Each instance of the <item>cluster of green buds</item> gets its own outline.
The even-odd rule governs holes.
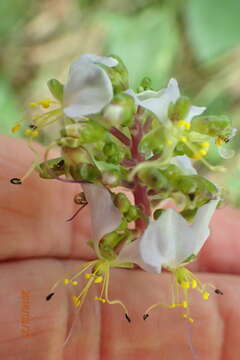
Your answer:
[[[82,207],[88,204],[91,208],[94,232],[89,244],[95,250],[96,260],[81,268],[79,275],[90,269],[91,273],[85,273],[87,281],[86,290],[94,283],[103,283],[100,299],[109,303],[108,292],[109,271],[110,267],[122,267],[131,268],[135,263],[145,270],[159,273],[163,267],[171,272],[176,279],[176,285],[184,290],[190,287],[198,289],[204,299],[208,299],[206,288],[183,267],[195,258],[208,236],[208,227],[211,217],[221,198],[220,189],[209,180],[198,174],[194,166],[195,162],[200,161],[212,171],[223,171],[223,167],[211,165],[206,158],[211,144],[215,144],[221,149],[236,134],[230,119],[224,116],[214,116],[204,115],[205,108],[192,105],[190,98],[181,96],[176,79],[171,79],[166,88],[156,91],[152,90],[150,79],[144,77],[136,93],[129,88],[128,71],[121,59],[115,56],[103,57],[88,54],[82,56],[71,65],[67,81],[64,85],[56,79],[49,80],[48,85],[52,97],[29,104],[37,111],[28,124],[17,123],[11,131],[15,132],[25,125],[25,133],[30,149],[35,152],[36,158],[28,172],[21,178],[15,178],[10,181],[14,184],[21,184],[32,171],[36,170],[42,179],[70,182],[82,184],[83,194],[79,203]],[[52,141],[47,146],[43,159],[39,159],[39,155],[34,148],[33,140],[43,131],[48,132]],[[180,301],[175,299],[170,306],[182,306],[186,311],[183,316],[191,322],[187,300]],[[76,307],[81,304],[86,292],[85,290],[73,300]],[[59,148],[60,156],[56,158],[49,158],[51,148]],[[171,209],[164,210],[169,200],[174,201],[178,211]],[[54,139],[51,134],[52,123],[58,130],[58,135]],[[76,275],[71,280],[65,279],[64,284],[76,284]],[[124,303],[117,301],[124,308],[127,320],[130,319]],[[188,237],[194,237],[194,242],[184,243]],[[160,249],[167,248],[171,249],[162,254]],[[180,246],[182,256],[176,255]],[[162,247],[155,244],[162,242],[166,245]],[[53,296],[52,291],[47,300]]]

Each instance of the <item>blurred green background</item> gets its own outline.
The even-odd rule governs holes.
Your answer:
[[[0,109],[1,113],[0,132],[10,135],[11,126],[25,115],[28,102],[49,96],[46,81],[53,77],[65,81],[69,63],[83,53],[88,52],[99,54],[117,54],[126,62],[129,69],[132,88],[136,87],[143,76],[150,76],[156,90],[165,86],[170,77],[176,77],[180,84],[183,94],[190,95],[196,105],[204,105],[208,107],[208,112],[214,114],[226,114],[231,117],[235,127],[240,128],[240,0],[235,0],[97,0],[9,0],[0,2]],[[209,176],[226,189],[226,195],[233,205],[240,207],[240,135],[238,134],[229,146],[235,150],[235,157],[224,162],[228,170],[225,174],[213,174]],[[210,151],[209,160],[213,163],[219,163],[221,160],[214,146]]]

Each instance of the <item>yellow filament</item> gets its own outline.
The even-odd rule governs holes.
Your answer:
[[[105,298],[107,303],[110,304],[119,304],[124,310],[125,314],[127,314],[128,316],[128,311],[125,305],[119,300],[110,300],[108,294],[109,287],[110,273],[109,268],[109,264],[106,264],[106,268],[105,275],[106,279],[105,288]]]

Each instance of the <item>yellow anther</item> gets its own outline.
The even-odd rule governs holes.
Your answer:
[[[191,285],[193,290],[194,289],[197,287],[197,281],[196,280],[192,280]]]
[[[93,298],[97,301],[100,301],[100,298],[96,296]]]
[[[173,145],[173,141],[171,140],[167,140],[166,143],[167,146],[169,146]]]
[[[207,155],[207,151],[203,149],[200,149],[199,152],[199,154],[203,156]]]
[[[182,314],[182,317],[189,321],[191,323],[195,322],[194,321],[194,319],[193,319],[186,314]]]
[[[33,138],[39,136],[39,134],[38,130],[33,130],[31,134]]]
[[[188,306],[188,302],[186,301],[182,301],[181,305],[183,308],[187,308]]]
[[[51,99],[42,99],[42,100],[35,102],[30,103],[29,105],[32,107],[36,107],[38,105],[42,106],[43,108],[47,108],[52,104],[58,104],[58,102]]]
[[[184,289],[189,289],[190,287],[190,282],[188,281],[182,281],[181,283],[181,287]]]
[[[94,281],[96,283],[101,283],[103,281],[103,277],[102,276],[98,276]]]
[[[71,283],[74,287],[75,286],[79,283],[76,281],[71,281]]]
[[[90,279],[93,275],[89,273],[86,273],[85,276],[86,279]]]
[[[210,295],[208,292],[204,292],[202,295],[202,297],[204,300],[208,300],[208,299]]]
[[[217,137],[215,141],[215,144],[218,146],[222,146],[224,142],[224,139],[220,138],[222,137]]]
[[[32,135],[32,130],[31,129],[27,129],[24,131],[24,135],[27,136]]]
[[[197,153],[193,154],[193,158],[196,160],[200,160],[203,156],[199,153],[201,152],[195,152]]]
[[[184,143],[188,142],[187,141],[187,138],[184,136],[183,136],[179,139]]]
[[[100,301],[103,303],[105,303],[107,301],[104,299],[102,297]]]
[[[13,132],[11,133],[15,133],[20,130],[21,126],[18,122],[16,125],[12,127],[11,131]]]
[[[184,120],[181,120],[177,122],[177,126],[180,127],[185,127],[186,129],[190,129],[191,126],[190,123]]]
[[[65,285],[69,284],[69,279],[64,279],[64,283]]]
[[[174,303],[170,305],[169,306],[170,309],[178,307],[176,306],[178,305]]]
[[[200,144],[202,148],[208,149],[210,146],[209,142],[203,142]]]

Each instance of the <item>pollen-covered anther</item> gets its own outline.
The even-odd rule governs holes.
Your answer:
[[[187,320],[191,323],[195,322],[194,321],[194,319],[190,317],[186,314],[184,313],[183,315],[182,313],[182,317]]]
[[[203,291],[202,297],[204,300],[208,300],[208,299],[210,295],[209,293],[205,291],[204,293]]]
[[[200,149],[199,152],[199,154],[203,156],[207,155],[207,151],[204,149]]]
[[[179,305],[182,306],[184,308],[188,308],[189,305],[187,301],[181,301],[183,302]]]
[[[66,285],[69,284],[70,280],[69,282],[69,279],[65,278],[64,281],[65,286]]]
[[[96,283],[101,283],[103,281],[103,277],[101,276],[100,276],[96,277],[97,278],[93,281]]]
[[[172,309],[177,307],[177,305],[178,304],[174,303],[170,305],[169,304],[169,309]]]
[[[85,276],[86,279],[89,279],[93,277],[94,275],[90,273],[86,273]]]
[[[190,282],[188,281],[182,281],[181,283],[181,287],[184,289],[189,289],[190,287]]]
[[[21,124],[18,123],[14,125],[11,130],[13,134],[14,133],[15,133],[21,129]]]
[[[193,288],[194,290],[197,286],[197,281],[193,279],[191,283],[192,290]]]
[[[100,297],[95,296],[94,300],[95,299],[97,301],[104,303],[106,302],[106,300]]]
[[[75,286],[79,283],[76,281],[71,281],[71,283],[74,287]]]
[[[42,99],[42,100],[35,102],[30,103],[29,106],[34,107],[38,106],[39,105],[46,109],[47,107],[48,109],[50,105],[54,104],[58,104],[58,102],[51,99]]]
[[[185,127],[188,131],[190,129],[191,125],[190,123],[184,120],[179,120],[177,123],[177,127]]]
[[[184,143],[188,142],[187,141],[187,138],[185,136],[181,136],[183,137],[180,137],[180,140]]]
[[[173,141],[171,140],[167,140],[166,143],[167,146],[169,146],[173,145]]]
[[[202,148],[207,150],[207,148],[208,150],[210,146],[209,142],[203,142],[200,144]]]

